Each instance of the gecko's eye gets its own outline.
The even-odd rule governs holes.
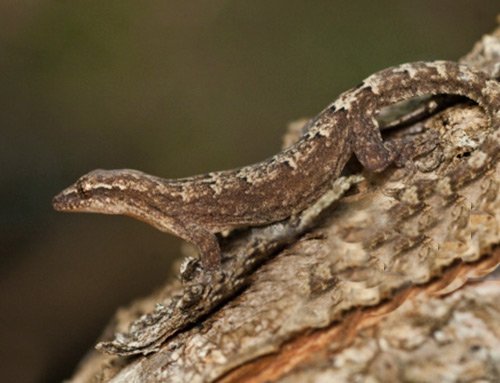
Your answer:
[[[87,189],[86,191],[85,182],[84,180],[83,180],[78,180],[76,186],[80,198],[85,199],[89,197],[89,194]]]

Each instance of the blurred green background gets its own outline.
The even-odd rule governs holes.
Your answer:
[[[376,70],[403,62],[425,59],[456,59],[470,50],[474,42],[495,26],[495,15],[500,9],[498,0],[344,1],[252,1],[232,0],[190,1],[27,1],[3,0],[0,4],[0,304],[1,380],[6,382],[59,381],[69,375],[92,344],[117,307],[146,294],[172,276],[170,263],[180,255],[178,240],[131,219],[112,216],[60,214],[51,210],[51,197],[92,168],[133,168],[170,178],[245,165],[275,154],[288,121],[314,115],[339,94]]]

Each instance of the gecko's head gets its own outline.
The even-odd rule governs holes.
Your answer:
[[[92,212],[112,214],[123,214],[124,210],[132,197],[139,191],[138,186],[144,189],[144,185],[140,186],[138,180],[143,179],[145,175],[141,172],[128,169],[123,170],[95,170],[81,177],[72,185],[65,189],[53,198],[52,204],[55,210],[69,212]]]

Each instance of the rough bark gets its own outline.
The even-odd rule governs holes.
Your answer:
[[[350,188],[341,199],[328,209],[314,228],[281,251],[256,270],[249,285],[200,321],[162,341],[157,352],[138,357],[125,357],[90,351],[72,378],[73,382],[124,382],[137,381],[206,382],[221,381],[225,382],[416,381],[500,381],[500,284],[491,274],[500,260],[500,197],[500,167],[497,154],[500,150],[500,132],[492,131],[482,111],[464,100],[455,99],[450,106],[430,116],[424,112],[389,134],[388,139],[411,136],[415,143],[413,166],[389,169],[381,174],[362,173],[355,165],[345,179]],[[127,332],[131,323],[143,314],[153,311],[156,303],[164,305],[183,292],[180,282],[168,282],[162,290],[119,311],[100,339],[109,341],[116,332]],[[499,29],[483,38],[462,61],[495,77],[500,78],[500,33]],[[481,145],[488,140],[490,144],[486,152]]]

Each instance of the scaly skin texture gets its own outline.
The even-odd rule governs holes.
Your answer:
[[[223,171],[181,179],[164,179],[133,170],[95,170],[83,176],[74,184],[55,197],[53,203],[56,210],[75,212],[91,212],[127,215],[150,224],[162,231],[175,234],[198,247],[204,270],[219,271],[221,258],[219,245],[215,233],[241,226],[253,226],[273,223],[298,214],[313,203],[329,189],[332,181],[339,177],[346,163],[353,154],[366,169],[379,172],[395,161],[401,162],[406,159],[398,154],[405,152],[401,146],[384,144],[375,117],[381,108],[419,96],[442,94],[465,96],[479,104],[486,112],[494,129],[500,125],[499,84],[482,73],[472,71],[466,66],[444,61],[409,63],[383,70],[369,77],[358,86],[344,93],[333,103],[326,108],[310,123],[307,131],[298,142],[268,160],[235,170]]]

